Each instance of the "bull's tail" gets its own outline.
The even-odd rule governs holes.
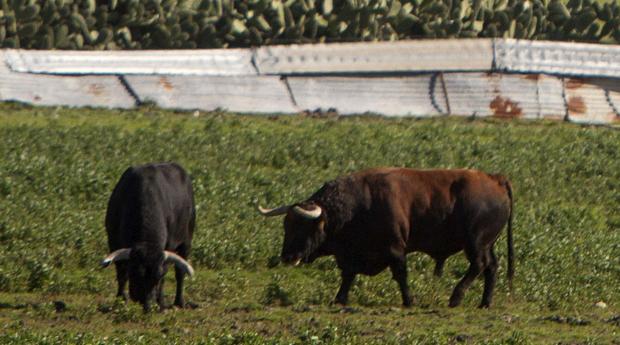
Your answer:
[[[512,283],[514,275],[514,255],[513,236],[512,231],[513,209],[513,198],[512,187],[510,182],[505,176],[498,174],[492,174],[491,177],[501,186],[505,187],[509,200],[509,211],[507,227],[507,254],[508,258],[507,271],[507,277],[510,291],[512,291],[513,287]]]
[[[513,208],[513,197],[511,184],[507,179],[504,181],[504,185],[507,191],[510,202],[510,206],[508,222],[507,231],[508,262],[507,273],[507,277],[509,285],[510,290],[512,291],[512,282],[514,275],[514,252],[512,230]]]

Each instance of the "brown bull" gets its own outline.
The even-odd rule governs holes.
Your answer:
[[[498,266],[493,247],[504,225],[508,223],[508,278],[511,282],[514,274],[512,232],[512,192],[510,183],[505,177],[472,170],[417,170],[402,168],[375,168],[354,173],[329,182],[305,201],[272,209],[264,209],[259,206],[259,211],[266,216],[286,215],[284,219],[285,234],[281,257],[283,262],[297,265],[301,262],[311,262],[320,256],[334,255],[342,276],[342,282],[334,302],[346,305],[350,288],[356,274],[375,275],[389,267],[400,288],[404,306],[410,306],[412,301],[407,282],[406,254],[417,251],[427,253],[436,261],[435,274],[441,275],[445,259],[463,249],[470,263],[468,271],[456,286],[450,299],[449,307],[460,305],[466,290],[477,276],[484,272],[484,290],[480,307],[490,307]]]

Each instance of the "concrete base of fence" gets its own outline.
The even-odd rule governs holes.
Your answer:
[[[589,79],[565,78],[536,74],[440,73],[400,77],[285,77],[256,76],[250,77],[179,76],[57,76],[16,73],[0,68],[0,101],[17,101],[35,105],[80,107],[131,108],[141,103],[151,102],[162,108],[206,111],[225,110],[244,113],[291,114],[303,111],[332,110],[343,116],[372,113],[387,116],[459,116],[567,120],[571,122],[593,124],[620,124],[620,87],[608,79]]]

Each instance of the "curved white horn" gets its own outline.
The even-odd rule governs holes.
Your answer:
[[[121,261],[128,260],[130,255],[131,249],[129,248],[123,248],[115,251],[111,253],[107,256],[101,261],[101,266],[105,268],[106,267],[112,263],[115,262]]]
[[[271,209],[267,209],[263,208],[259,205],[258,206],[258,210],[263,216],[267,216],[267,217],[271,216],[275,216],[279,215],[286,214],[290,208],[290,206],[288,205],[282,206],[275,208]]]
[[[322,213],[322,209],[320,206],[314,205],[313,205],[311,210],[307,210],[299,206],[296,206],[293,208],[294,212],[298,214],[307,219],[315,219],[319,218]]]
[[[191,276],[195,275],[194,274],[194,270],[192,266],[184,259],[180,256],[175,253],[168,251],[164,251],[164,261],[167,262],[171,262],[175,264],[175,266],[176,266],[182,269],[188,274]]]

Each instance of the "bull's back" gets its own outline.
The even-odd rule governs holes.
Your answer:
[[[163,241],[174,242],[175,245],[188,239],[191,240],[195,219],[195,210],[191,182],[189,177],[182,167],[173,163],[158,163],[128,168],[123,174],[113,191],[109,201],[106,216],[106,226],[109,244],[111,250],[123,247],[129,247],[135,242],[143,240],[148,241]]]
[[[477,222],[487,223],[496,226],[501,223],[499,231],[507,219],[507,207],[509,202],[503,183],[506,179],[499,175],[490,175],[480,171],[463,169],[421,170],[402,168],[381,168],[366,171],[366,179],[376,199],[372,203],[379,204],[392,203],[389,207],[390,213],[387,217],[394,217],[401,224],[402,234],[395,234],[395,241],[401,240],[406,243],[407,251],[421,251],[433,256],[448,256],[463,249],[468,230]]]

